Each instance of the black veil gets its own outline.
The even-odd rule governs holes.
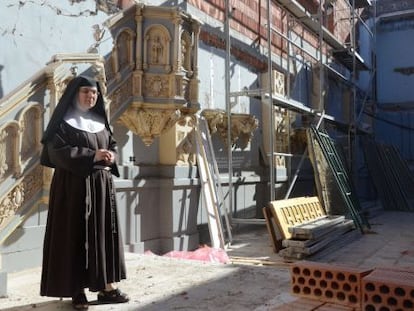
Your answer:
[[[94,79],[90,77],[81,75],[74,78],[69,82],[52,115],[40,143],[44,144],[41,156],[41,164],[49,167],[53,167],[49,160],[47,152],[47,143],[53,136],[57,130],[69,108],[75,103],[75,98],[80,87],[84,86],[97,87],[98,92],[98,96],[96,104],[90,111],[94,112],[103,118],[107,129],[112,134],[106,113],[103,96],[99,83]]]

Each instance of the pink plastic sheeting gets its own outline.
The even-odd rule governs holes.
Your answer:
[[[197,260],[206,262],[223,263],[229,263],[230,260],[226,252],[222,249],[213,248],[206,246],[202,246],[194,251],[171,251],[161,256],[166,257],[182,259]],[[151,254],[151,251],[146,251],[145,254]]]

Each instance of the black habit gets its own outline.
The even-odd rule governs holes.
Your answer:
[[[95,150],[100,149],[109,149],[116,155],[116,143],[113,138],[104,112],[102,95],[100,95],[95,110],[105,119],[105,128],[99,132],[93,133],[75,128],[63,121],[63,117],[68,108],[73,102],[83,78],[77,77],[71,81],[52,117],[42,141],[44,145],[41,160],[42,164],[55,168],[50,188],[48,217],[44,241],[43,259],[40,294],[44,296],[61,297],[70,297],[86,288],[92,291],[99,291],[104,290],[106,284],[116,282],[126,278],[126,273],[123,246],[118,220],[114,186],[112,174],[119,176],[117,167],[115,163],[108,167],[104,163],[94,162]]]

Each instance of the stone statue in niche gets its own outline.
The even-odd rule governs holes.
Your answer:
[[[151,64],[162,64],[164,47],[160,37],[159,36],[155,36],[152,40],[151,51]]]
[[[187,63],[186,65],[186,59],[187,47],[186,42],[183,38],[181,41],[181,60],[182,66],[184,69],[188,69],[186,67]]]
[[[123,33],[119,36],[117,45],[118,51],[118,58],[119,68],[121,69],[127,66],[128,64],[129,59],[128,58],[128,41],[129,37],[127,33]]]
[[[181,66],[186,72],[187,70],[187,76],[191,76],[191,67],[190,63],[191,51],[191,39],[190,35],[186,32],[184,32],[181,37],[180,45],[181,53]]]

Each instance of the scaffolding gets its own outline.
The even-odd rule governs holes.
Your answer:
[[[356,80],[358,71],[369,71],[373,77],[373,68],[368,66],[357,50],[356,41],[356,25],[363,25],[373,39],[374,35],[359,14],[359,10],[376,5],[369,0],[353,0],[345,1],[349,10],[348,19],[350,30],[348,42],[343,42],[335,36],[326,21],[334,8],[336,0],[319,0],[316,12],[311,13],[295,0],[267,0],[267,56],[268,69],[266,74],[267,78],[267,86],[257,90],[245,90],[230,93],[230,77],[229,77],[231,41],[229,24],[231,19],[230,1],[226,0],[225,28],[226,36],[226,99],[228,128],[230,132],[231,112],[231,98],[241,96],[259,97],[270,107],[269,122],[270,129],[269,140],[269,151],[266,155],[269,165],[270,201],[274,201],[276,194],[277,174],[275,174],[275,157],[280,157],[290,158],[295,155],[291,153],[276,152],[276,139],[274,114],[276,107],[285,109],[289,112],[294,112],[315,117],[318,128],[324,122],[328,122],[347,130],[347,137],[349,154],[349,159],[355,158],[355,135],[359,125],[360,117],[366,101],[371,95],[372,90],[362,90],[365,94],[359,113],[357,111],[357,92],[359,91]],[[290,90],[291,72],[291,64],[296,58],[295,51],[299,51],[311,59],[319,70],[319,101],[315,107],[291,98]],[[327,114],[324,99],[325,73],[334,75],[338,79],[349,85],[352,90],[352,100],[350,104],[349,121],[339,120],[331,115]],[[275,64],[272,53],[272,39],[274,35],[286,43],[288,53],[286,57],[287,90],[285,95],[275,94],[273,90],[274,81],[273,70]],[[298,36],[291,28],[295,25],[299,25],[318,38],[318,46],[313,50],[295,42]],[[271,21],[272,4],[278,6],[288,17],[288,29],[284,32],[272,26]],[[232,211],[232,155],[231,144],[228,142],[229,192],[229,206]],[[294,175],[288,172],[290,182],[285,198],[288,198],[296,181],[298,172],[306,155],[305,149]],[[233,218],[232,223],[266,223],[261,219],[241,219]]]

